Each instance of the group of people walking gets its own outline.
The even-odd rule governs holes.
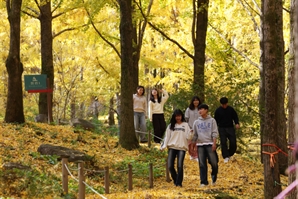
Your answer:
[[[160,143],[163,138],[166,128],[166,124],[164,116],[164,103],[168,100],[169,96],[166,90],[162,89],[160,90],[154,88],[151,92],[148,109],[149,109],[149,118],[152,123],[154,132],[154,143]],[[148,141],[146,137],[146,129],[147,107],[147,100],[145,96],[144,97],[145,90],[143,86],[137,86],[137,93],[133,95],[134,120],[134,124],[137,138],[141,143],[145,143]]]
[[[182,187],[183,177],[183,166],[186,153],[188,151],[191,159],[198,161],[200,173],[200,186],[203,187],[209,185],[208,176],[208,168],[207,161],[211,166],[211,184],[215,184],[217,180],[218,168],[217,142],[219,136],[222,156],[226,164],[234,154],[237,148],[235,128],[240,128],[238,116],[234,108],[228,105],[228,98],[224,97],[220,99],[220,105],[216,110],[214,114],[214,119],[209,113],[209,105],[203,104],[198,96],[194,96],[184,114],[180,109],[176,109],[173,113],[169,124],[166,129],[163,107],[169,96],[165,90],[160,90],[152,89],[149,105],[149,118],[153,125],[154,131],[154,142],[159,143],[165,133],[163,141],[160,148],[162,150],[168,149],[168,166],[170,173],[175,185]],[[137,94],[134,94],[134,117],[136,132],[136,136],[140,138],[140,142],[147,142],[145,135],[136,130],[140,128],[141,132],[146,132],[146,122],[142,127],[142,118],[145,122],[146,114],[147,101],[144,95],[144,87],[140,86],[137,89]],[[175,161],[177,157],[177,170],[175,167]],[[142,103],[142,109],[140,107]]]

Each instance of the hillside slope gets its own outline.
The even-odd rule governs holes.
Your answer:
[[[62,184],[61,180],[62,172],[62,166],[61,161],[54,156],[42,156],[37,152],[37,148],[42,144],[50,144],[67,147],[85,152],[91,157],[91,161],[85,163],[85,168],[86,182],[93,190],[86,188],[86,198],[144,198],[149,199],[160,198],[162,199],[181,198],[263,198],[263,165],[237,154],[233,157],[231,161],[225,164],[220,155],[218,180],[216,185],[210,185],[203,188],[199,187],[200,181],[198,163],[189,159],[188,153],[185,159],[183,188],[179,188],[175,187],[172,182],[166,182],[165,171],[166,152],[161,152],[158,145],[153,145],[150,149],[146,144],[142,144],[140,148],[136,150],[128,151],[118,146],[117,138],[109,135],[109,131],[104,128],[98,133],[85,132],[75,133],[71,127],[65,126],[58,126],[34,123],[27,123],[22,125],[17,125],[1,124],[0,129],[0,165],[2,165],[0,171],[0,198],[77,198],[78,188],[78,184],[76,180],[77,172],[77,164],[73,163],[68,164],[69,169],[73,176],[69,175],[69,194],[62,193]],[[9,162],[17,163],[32,168],[29,170],[21,170],[15,171],[9,170],[5,170],[3,165]],[[104,168],[109,166],[110,174],[110,194],[104,194]],[[128,164],[131,164],[133,168],[133,191],[128,191],[128,182],[127,172]],[[148,167],[149,163],[153,164],[154,177],[153,188],[149,188],[148,176],[149,171]],[[283,182],[286,183],[286,177],[283,177]]]

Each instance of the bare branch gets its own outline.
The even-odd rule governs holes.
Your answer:
[[[186,54],[192,59],[194,59],[194,56],[190,53],[175,40],[171,38],[167,35],[161,30],[150,22],[147,23],[152,27],[152,28],[158,32],[168,40],[175,44]]]
[[[24,10],[22,10],[22,12],[33,18],[39,19],[39,15],[41,14],[36,10],[32,8],[29,7],[26,7],[27,9],[30,10],[32,13],[30,13]],[[34,13],[34,14],[31,14]],[[35,14],[35,15],[34,15]]]
[[[242,52],[235,48],[223,35],[220,31],[219,31],[213,26],[209,23],[208,23],[211,28],[216,32],[217,32],[220,37],[236,52],[244,58],[251,64],[256,67],[260,70],[261,70],[260,66],[256,63],[254,62],[249,58]]]
[[[84,25],[76,27],[71,28],[67,28],[60,31],[61,32],[55,33],[53,34],[53,38],[54,38],[62,34],[62,33],[70,31],[79,29],[83,27],[88,26],[88,24],[84,24]]]
[[[96,27],[92,19],[91,15],[87,9],[86,7],[85,9],[88,15],[92,26],[97,33],[100,37],[102,39],[115,51],[119,58],[121,58],[121,55],[117,48],[116,48],[114,44],[113,44],[105,38],[102,34]]]
[[[242,0],[245,2],[246,6],[245,6],[243,2],[240,2],[244,8],[248,11],[247,7],[248,7],[255,13],[260,17],[261,16],[260,12],[261,14],[261,10],[259,8],[257,3],[253,0],[253,1],[255,5],[258,9],[258,11],[257,11],[253,8],[251,6],[246,0]],[[252,16],[251,12],[249,10],[250,16]],[[239,3],[239,0],[238,1]]]
[[[243,1],[247,4],[245,6],[244,3],[240,0],[237,1],[243,6],[243,7],[251,18],[252,22],[253,22],[255,27],[258,31],[259,34],[261,32],[261,28],[260,27],[253,16],[253,15],[249,9],[246,7],[248,7],[252,10],[260,17],[260,14],[255,11],[245,0]]]
[[[53,8],[52,13],[53,13],[59,8],[62,3],[62,0],[60,0],[56,7]]]
[[[147,10],[147,11],[146,15],[144,14],[141,6],[141,1],[139,4],[135,1],[134,1],[138,7],[140,11],[142,14],[142,16],[146,16],[144,19],[144,22],[141,28],[140,27],[139,35],[138,50],[140,50],[142,46],[143,39],[145,30],[147,23],[148,23],[147,18],[149,16],[150,12],[151,9],[153,4],[153,0],[150,0]]]
[[[193,15],[192,26],[191,30],[192,36],[192,42],[194,46],[195,44],[195,39],[196,41],[195,37],[196,39],[195,34],[196,20],[197,20],[196,15],[196,4],[195,2],[197,1],[193,1]]]
[[[252,1],[257,9],[258,9],[258,13],[262,13],[261,9],[255,0],[252,0]]]
[[[99,61],[98,57],[96,57],[96,59],[98,63],[99,66],[110,76],[112,76],[110,74]],[[120,82],[118,80],[118,82],[120,86]]]

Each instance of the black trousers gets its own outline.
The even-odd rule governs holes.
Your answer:
[[[236,139],[235,128],[233,127],[229,127],[225,128],[223,127],[219,127],[220,142],[222,154],[222,157],[225,158],[233,156],[236,151],[237,147]],[[229,144],[228,142],[229,140]]]
[[[160,143],[162,138],[163,138],[166,128],[166,123],[164,118],[164,114],[153,114],[152,116],[152,120],[154,132],[154,142],[156,143]]]

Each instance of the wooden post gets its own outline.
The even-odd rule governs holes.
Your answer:
[[[166,168],[166,181],[169,182],[171,181],[169,175],[168,162],[168,158],[166,161],[166,166],[165,164]]]
[[[108,194],[109,194],[109,183],[110,185],[109,180],[109,167],[107,167],[109,166],[105,167],[104,181],[105,187],[105,193]]]
[[[78,171],[79,185],[79,194],[78,198],[81,199],[85,199],[85,187],[84,180],[85,182],[84,171],[84,163],[85,162],[81,161],[78,163],[79,173]]]
[[[132,185],[132,165],[130,164],[128,164],[128,190],[130,190],[131,191],[133,186]]]
[[[151,134],[149,130],[148,132],[148,146],[150,149],[151,145]]]
[[[154,176],[153,171],[153,165],[151,162],[149,165],[149,188],[153,188],[153,179],[154,177],[153,174]]]
[[[62,181],[63,195],[69,194],[68,193],[68,172],[65,165],[67,165],[68,161],[68,158],[66,157],[62,157]]]

